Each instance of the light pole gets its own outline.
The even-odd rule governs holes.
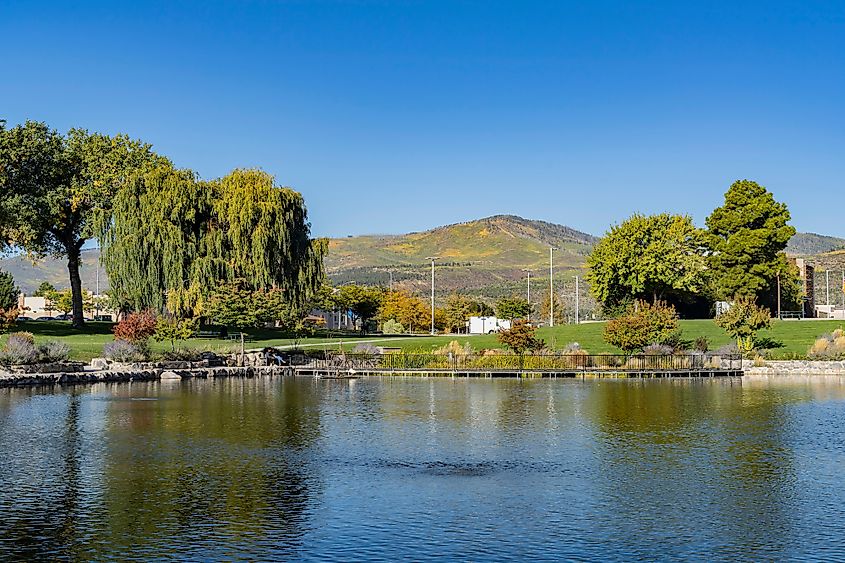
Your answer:
[[[580,303],[579,298],[580,298],[579,293],[579,276],[575,275],[575,324],[579,324],[580,320],[580,314],[579,307]]]
[[[435,256],[431,256],[426,258],[426,259],[431,261],[431,334],[434,335],[435,333],[435,322],[434,318],[435,314],[435,285],[434,287],[435,279],[435,261],[439,258]]]
[[[393,290],[393,275],[392,270],[388,270],[389,276],[389,291],[392,292]]]
[[[549,326],[552,327],[554,326],[554,304],[553,281],[553,251],[556,249],[553,247],[549,247],[549,272],[550,276],[549,295],[550,300],[549,307]]]
[[[825,270],[826,278],[826,303],[828,311],[828,317],[831,317],[830,298],[830,275],[829,277],[830,270]]]
[[[529,269],[523,268],[522,271],[527,273],[527,293],[528,311],[527,320],[530,324],[531,302],[531,272]]]

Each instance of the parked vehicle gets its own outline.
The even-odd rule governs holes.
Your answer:
[[[28,321],[33,320],[29,317],[25,316],[18,316],[17,319],[17,321]]]
[[[62,314],[54,317],[54,320],[69,321],[73,320],[73,315],[71,314]]]
[[[49,316],[41,316],[34,319],[37,321],[52,321],[57,320],[53,317]]]
[[[113,321],[113,319],[111,315],[95,315],[93,318],[94,321],[98,321],[109,322]]]

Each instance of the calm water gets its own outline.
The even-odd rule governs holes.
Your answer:
[[[685,559],[730,560],[845,559],[845,378],[783,381],[538,381],[375,378],[350,381],[275,379],[114,384],[50,391],[0,389],[0,558],[14,560],[420,560],[440,558],[471,561]]]

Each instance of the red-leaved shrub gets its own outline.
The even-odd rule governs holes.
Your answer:
[[[123,320],[116,324],[112,329],[116,339],[123,340],[132,343],[137,343],[144,342],[155,334],[157,322],[156,315],[150,310],[130,314]]]

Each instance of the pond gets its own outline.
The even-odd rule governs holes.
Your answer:
[[[0,389],[0,551],[2,559],[154,561],[159,560],[465,560],[472,561],[684,559],[744,560],[845,559],[845,378],[822,377],[814,379],[616,381],[417,378],[366,378],[352,381],[279,378],[108,384],[49,390]]]

